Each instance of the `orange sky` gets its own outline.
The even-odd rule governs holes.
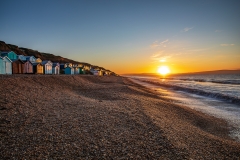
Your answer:
[[[156,73],[158,68],[161,66],[168,66],[172,73],[178,73],[195,72],[217,70],[231,70],[240,69],[240,52],[239,54],[240,48],[234,45],[232,46],[224,46],[220,45],[214,47],[211,49],[202,50],[196,51],[194,50],[174,52],[176,54],[172,54],[171,48],[164,47],[164,52],[161,52],[161,47],[152,49],[154,48],[148,47],[150,48],[145,50],[142,52],[148,51],[148,52],[152,51],[152,53],[146,55],[142,54],[138,57],[129,59],[122,62],[117,62],[112,67],[115,72],[119,74],[132,73]],[[170,41],[169,44],[170,46]]]

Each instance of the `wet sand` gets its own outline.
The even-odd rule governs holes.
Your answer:
[[[228,136],[231,128],[226,121],[205,114],[183,106],[172,103],[158,92],[155,92],[137,84],[126,78],[109,76],[109,77],[71,75],[13,75],[11,76],[0,76],[0,139],[0,159],[238,159],[240,156],[240,143],[232,139]]]

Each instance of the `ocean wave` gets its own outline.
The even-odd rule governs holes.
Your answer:
[[[232,96],[221,93],[217,93],[203,90],[190,88],[184,86],[180,86],[171,84],[164,83],[153,81],[146,80],[142,80],[140,81],[146,82],[152,84],[161,86],[171,88],[175,90],[185,91],[186,92],[195,94],[208,97],[214,98],[236,104],[240,104],[240,99],[237,97]]]
[[[240,85],[240,80],[213,80],[199,79],[191,79],[185,78],[183,79],[174,79],[177,80],[188,81],[203,82],[220,83],[218,84],[227,84]]]

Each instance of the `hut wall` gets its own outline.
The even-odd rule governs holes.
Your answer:
[[[13,62],[12,63],[12,74],[22,74],[23,72],[24,64],[22,63],[18,60]]]
[[[79,74],[79,68],[75,67],[74,70],[74,74]]]
[[[43,66],[42,65],[38,65],[37,68],[37,73],[39,74],[43,74]]]
[[[0,74],[12,74],[12,61],[6,56],[4,57],[0,57]]]
[[[7,60],[7,58],[5,58],[5,67],[6,65],[5,70],[5,74],[12,74],[12,62]]]
[[[43,66],[40,64],[36,65],[34,65],[33,68],[33,73],[38,74],[43,74]]]
[[[33,73],[33,67],[32,63],[31,63],[28,61],[24,63],[24,72],[22,73]]]
[[[65,70],[64,68],[65,74],[74,74],[74,69],[70,67],[66,67]]]
[[[54,66],[56,67],[52,67],[52,74],[60,74],[60,67],[58,66]]]
[[[44,74],[52,74],[52,65],[51,65],[47,63],[47,64],[44,65]]]

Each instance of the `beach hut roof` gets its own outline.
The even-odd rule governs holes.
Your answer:
[[[25,56],[26,59],[28,59],[32,57],[36,59],[36,57],[34,56]]]
[[[13,62],[20,61],[23,65],[24,63],[22,60],[18,59],[11,61]]]
[[[0,58],[4,60],[5,59],[9,60],[8,61],[12,62],[13,61],[6,56],[0,56]]]
[[[8,53],[12,52],[16,54],[15,52],[11,51],[1,51],[1,56],[4,57],[8,55]]]
[[[34,65],[32,66],[43,65],[40,63],[34,63],[35,62],[31,63]]]
[[[42,60],[42,64],[45,64],[50,62],[51,64],[52,62],[48,60],[44,60],[43,62]]]
[[[32,64],[34,63],[28,60],[20,60],[25,63],[28,62],[30,62]]]
[[[60,64],[58,63],[53,63],[53,67],[60,66]]]

